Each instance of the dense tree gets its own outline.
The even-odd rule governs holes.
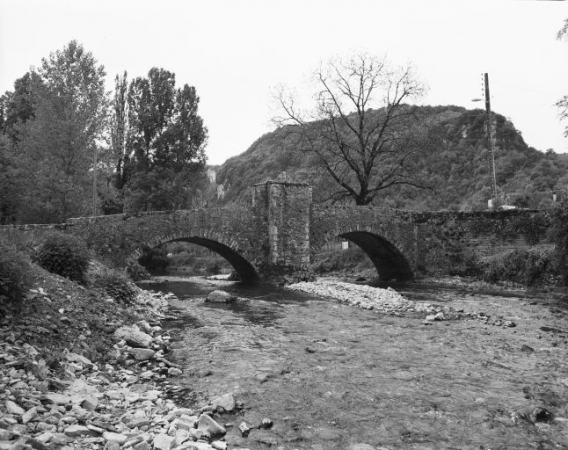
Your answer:
[[[62,221],[71,216],[88,213],[91,202],[91,189],[93,178],[94,156],[104,137],[107,114],[107,96],[104,89],[104,67],[98,65],[92,54],[75,41],[71,41],[64,49],[51,54],[49,58],[43,59],[37,74],[42,79],[41,88],[35,88],[32,82],[33,102],[32,114],[17,128],[16,149],[25,184],[25,208],[21,212],[21,221]],[[18,111],[21,118],[28,111],[26,102],[11,103],[24,105]]]
[[[119,167],[118,187],[123,189],[126,209],[130,211],[175,209],[189,206],[199,183],[203,180],[203,170],[206,162],[205,149],[207,138],[207,129],[198,113],[199,98],[194,87],[185,84],[182,88],[175,88],[175,75],[163,69],[154,68],[150,70],[147,78],[139,77],[130,82],[125,103],[123,97],[125,90],[124,78],[117,83],[115,106],[117,145],[117,152],[120,153],[124,141],[124,149]],[[126,131],[121,132],[122,126]],[[125,136],[123,141],[121,135]]]
[[[316,89],[313,108],[306,115],[298,108],[296,99],[282,91],[276,97],[283,114],[274,120],[280,126],[291,125],[290,131],[297,134],[301,148],[317,155],[321,165],[341,189],[333,194],[334,199],[350,197],[359,205],[370,204],[380,191],[395,186],[408,186],[423,187],[409,168],[418,149],[416,142],[420,129],[417,125],[416,109],[406,104],[421,97],[425,87],[420,83],[410,67],[396,70],[390,68],[386,62],[366,55],[358,55],[348,60],[332,60],[315,72]]]
[[[14,151],[14,146],[6,134],[0,134],[0,224],[4,224],[15,223],[18,219],[19,215],[19,211],[22,206],[22,194],[25,188],[22,183],[21,172],[21,166],[17,161]]]
[[[127,72],[125,71],[122,77],[116,76],[115,83],[115,90],[113,104],[113,114],[111,124],[111,139],[114,158],[116,162],[116,187],[121,190],[125,182],[124,175],[124,166],[126,154],[126,147],[125,143],[126,135],[126,117],[127,113],[126,104],[126,96],[128,87]]]
[[[14,82],[14,91],[5,93],[0,99],[1,118],[0,121],[0,130],[7,135],[14,141],[18,140],[18,131],[19,126],[34,118],[38,100],[44,89],[43,81],[40,75],[34,71],[30,71]]]

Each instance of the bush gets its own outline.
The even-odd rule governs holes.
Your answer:
[[[130,278],[135,281],[146,280],[151,278],[151,274],[138,262],[135,262],[130,264],[127,268],[127,273]]]
[[[8,304],[18,304],[23,300],[26,293],[32,284],[32,278],[30,265],[28,260],[23,254],[12,249],[4,245],[0,244],[0,306],[4,306]]]
[[[111,269],[105,269],[94,275],[94,286],[104,289],[107,294],[118,302],[123,303],[131,303],[134,299],[136,295],[136,289],[125,274]]]
[[[565,286],[568,286],[568,200],[565,199],[556,207],[551,211],[551,218],[552,226],[550,232],[550,237],[556,246],[554,256],[557,269],[562,278],[562,281]]]
[[[165,247],[160,246],[160,247],[151,248],[147,247],[143,248],[142,254],[138,261],[144,267],[150,271],[158,271],[165,270],[170,263],[170,261],[167,255],[167,251]]]
[[[528,286],[540,285],[550,281],[555,277],[554,250],[546,247],[533,247],[535,248],[513,250],[507,251],[491,257],[486,258],[481,262],[482,270],[482,276],[485,281],[493,283],[501,281],[511,281]]]
[[[61,233],[54,233],[46,237],[35,255],[35,259],[38,264],[50,272],[80,283],[85,284],[87,270],[90,258],[87,248],[84,242],[72,235],[68,235]]]

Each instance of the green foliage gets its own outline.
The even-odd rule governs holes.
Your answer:
[[[134,262],[127,267],[127,273],[130,278],[135,281],[146,280],[151,278],[151,274],[138,262]]]
[[[115,124],[112,134],[114,147],[118,157],[116,186],[124,192],[125,211],[134,212],[152,210],[169,210],[189,207],[198,190],[204,188],[204,168],[206,159],[204,150],[207,139],[207,129],[198,113],[199,98],[194,87],[185,85],[181,88],[175,88],[175,74],[163,69],[151,68],[147,78],[139,77],[132,80],[126,95],[126,79],[118,80],[115,95]],[[127,107],[128,111],[127,121],[124,115]],[[126,132],[122,129],[127,126]]]
[[[550,232],[550,238],[555,244],[555,263],[564,285],[568,287],[568,199],[564,199],[551,212],[551,216],[552,226]]]
[[[125,274],[115,270],[110,269],[106,269],[94,275],[94,286],[104,289],[109,296],[121,303],[131,303],[134,299],[136,295],[136,289],[135,287]]]
[[[485,281],[492,283],[506,281],[510,281],[529,286],[539,285],[552,281],[556,273],[555,267],[553,250],[546,247],[533,247],[533,248],[513,250],[507,251],[491,257],[484,259],[481,263],[482,276]]]
[[[347,250],[338,250],[318,256],[311,268],[312,271],[323,274],[331,272],[339,272],[348,270],[352,270],[358,267],[361,268],[375,269],[370,259],[364,251],[359,247],[352,244]]]
[[[60,275],[83,284],[86,284],[86,275],[90,257],[86,246],[84,242],[74,236],[61,233],[54,233],[47,236],[36,253],[35,258],[36,262],[42,267],[52,273]]]
[[[107,99],[104,83],[105,69],[98,65],[94,57],[75,41],[71,41],[67,46],[43,59],[39,68],[16,81],[15,91],[3,99],[6,105],[5,132],[11,139],[10,153],[14,156],[9,162],[11,173],[17,174],[11,187],[19,193],[17,213],[13,220],[22,223],[40,223],[61,222],[72,216],[84,215],[91,207],[91,192],[93,181],[93,156],[96,151],[103,153],[100,144],[104,139],[107,109]]]
[[[472,211],[487,210],[487,201],[491,197],[492,175],[485,128],[487,114],[482,110],[469,110],[455,106],[424,106],[417,109],[416,114],[422,117],[426,130],[419,129],[419,144],[425,150],[415,154],[408,162],[413,181],[427,180],[432,189],[428,190],[399,185],[385,190],[373,200],[373,205],[416,210],[438,210],[442,209]],[[220,204],[246,201],[250,185],[270,179],[275,179],[284,171],[291,181],[309,182],[313,187],[314,201],[323,202],[336,190],[335,183],[321,167],[315,155],[298,151],[297,141],[287,128],[280,128],[261,137],[243,154],[229,159],[217,170],[217,183],[223,186],[224,196],[214,200]],[[497,182],[503,198],[502,203],[525,208],[537,208],[552,196],[552,190],[562,195],[568,191],[568,155],[538,151],[526,144],[521,134],[509,120],[495,113],[497,148],[496,156]],[[375,110],[370,110],[368,115],[376,114]]]
[[[157,271],[164,270],[168,266],[170,262],[167,256],[167,251],[165,247],[160,246],[153,248],[145,247],[138,261],[145,268],[150,271]]]
[[[517,234],[523,235],[526,243],[530,245],[536,245],[541,239],[545,237],[549,226],[548,218],[543,214],[536,214],[531,216],[516,216],[508,222],[504,230],[504,235]]]
[[[30,265],[28,260],[22,253],[18,252],[11,248],[0,243],[0,306],[5,306],[8,304],[18,304],[23,300],[27,291],[32,286],[32,278]]]

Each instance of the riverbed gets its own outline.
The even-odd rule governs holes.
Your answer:
[[[563,301],[527,296],[488,295],[441,287],[399,287],[399,291],[409,300],[448,307],[465,313],[451,320],[427,321],[424,314],[387,314],[269,285],[247,287],[232,283],[194,278],[185,281],[172,279],[149,287],[178,295],[171,305],[181,316],[165,324],[175,337],[170,358],[185,369],[178,382],[186,389],[177,401],[188,406],[230,392],[245,406],[236,414],[224,414],[219,420],[230,425],[226,438],[229,448],[341,450],[360,442],[378,449],[529,449],[568,448],[568,311]],[[216,288],[236,293],[242,300],[231,304],[204,303],[205,295]],[[274,421],[271,429],[253,429],[248,437],[242,437],[237,426],[243,422],[256,427],[264,417]]]

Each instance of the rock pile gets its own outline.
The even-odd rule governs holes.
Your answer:
[[[159,325],[167,304],[167,297],[140,291],[134,309],[147,311],[147,320],[140,320],[135,325],[121,326],[113,332],[116,343],[112,349],[108,363],[97,364],[81,354],[66,350],[63,359],[54,361],[50,366],[35,347],[25,342],[7,326],[0,328],[0,394],[0,450],[99,449],[170,450],[174,448],[202,450],[226,450],[227,444],[222,440],[226,429],[210,416],[214,413],[234,410],[236,404],[231,394],[217,398],[208,406],[196,409],[180,408],[165,396],[165,390],[177,387],[168,381],[169,377],[181,375],[181,369],[165,358],[170,337]]]

